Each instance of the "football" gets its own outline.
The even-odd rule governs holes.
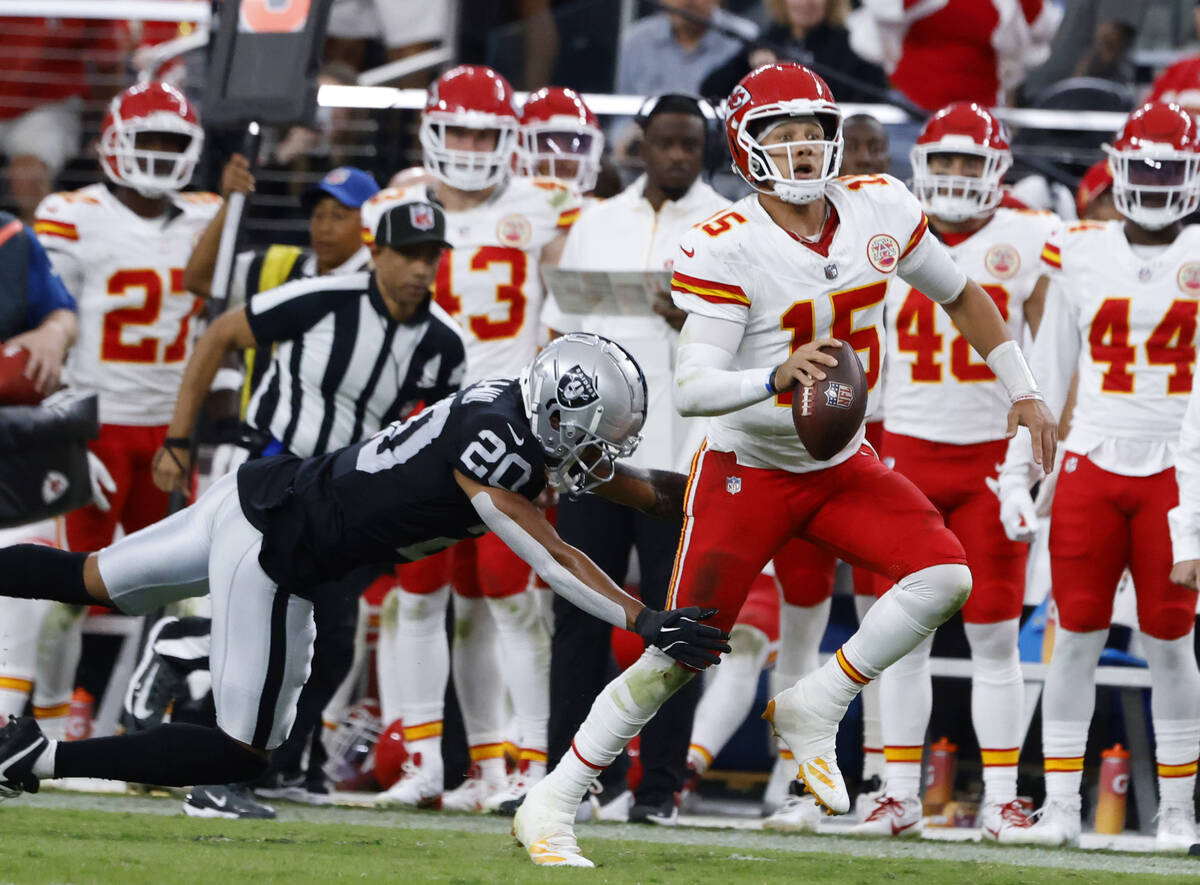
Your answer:
[[[847,342],[841,341],[838,347],[826,346],[821,349],[838,359],[837,367],[822,367],[826,375],[826,380],[816,382],[812,387],[797,386],[793,392],[792,405],[793,422],[800,440],[815,459],[823,461],[832,458],[849,443],[862,425],[867,405],[867,384],[864,370],[856,353]]]
[[[0,405],[36,405],[44,398],[35,388],[32,379],[26,377],[24,373],[29,357],[29,352],[20,346],[10,350],[0,342]]]

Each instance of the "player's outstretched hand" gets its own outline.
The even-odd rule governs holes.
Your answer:
[[[1054,468],[1057,443],[1057,421],[1043,401],[1039,399],[1023,399],[1012,404],[1008,418],[1007,438],[1012,438],[1016,434],[1018,425],[1026,426],[1030,431],[1033,455],[1035,462],[1048,472]]]
[[[164,492],[187,492],[191,474],[190,454],[187,449],[173,446],[169,448],[164,445],[154,454],[152,461],[152,478],[156,486]]]
[[[827,377],[821,366],[834,367],[838,365],[837,359],[830,354],[821,351],[822,347],[839,347],[841,342],[832,338],[819,338],[798,348],[790,354],[787,360],[776,368],[773,378],[773,384],[776,391],[782,392],[793,389],[797,384],[809,387]]]
[[[702,609],[696,606],[666,611],[660,611],[644,608],[635,621],[635,629],[646,645],[654,645],[676,660],[696,670],[702,670],[713,664],[720,664],[719,653],[730,651],[728,633],[710,625],[698,623],[717,614],[717,609]]]

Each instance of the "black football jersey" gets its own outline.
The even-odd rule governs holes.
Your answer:
[[[238,489],[243,513],[264,536],[259,559],[266,573],[282,587],[303,596],[308,588],[370,563],[385,566],[420,559],[465,538],[482,535],[488,530],[453,476],[456,469],[482,483],[535,499],[545,486],[543,450],[531,430],[516,379],[485,379],[439,402],[405,421],[393,423],[363,442],[320,456],[304,459],[286,454],[245,463],[238,471]]]

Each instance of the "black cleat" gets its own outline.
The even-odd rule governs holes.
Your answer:
[[[678,822],[678,808],[674,797],[669,797],[660,803],[651,802],[647,803],[635,802],[629,810],[629,823],[648,823],[663,826],[675,826]]]
[[[207,785],[194,787],[187,796],[184,803],[184,811],[188,816],[233,819],[274,819],[277,815],[271,806],[258,802],[243,785]]]
[[[10,717],[9,722],[0,731],[0,800],[14,798],[24,792],[37,793],[41,782],[33,773],[33,765],[47,747],[49,742],[32,716],[24,716],[19,718]]]

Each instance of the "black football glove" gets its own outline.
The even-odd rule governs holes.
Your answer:
[[[636,619],[634,627],[647,646],[654,645],[676,660],[696,670],[702,670],[713,664],[720,664],[719,652],[730,652],[729,634],[713,626],[698,622],[717,614],[717,609],[702,609],[696,606],[666,611],[659,611],[648,608],[643,609]]]

